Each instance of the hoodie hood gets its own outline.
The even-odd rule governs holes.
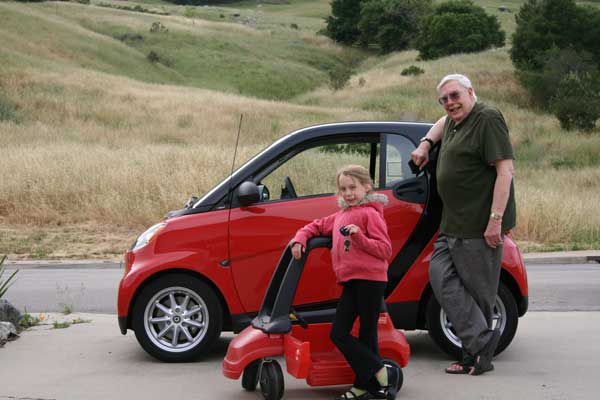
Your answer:
[[[385,194],[377,193],[369,193],[356,207],[367,205],[371,206],[381,213],[383,212],[383,208],[389,203],[388,198]],[[340,196],[338,196],[338,203],[339,207],[343,209],[348,209],[352,207]]]

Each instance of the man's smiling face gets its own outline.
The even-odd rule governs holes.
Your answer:
[[[439,99],[445,110],[448,116],[458,124],[470,113],[475,103],[475,99],[472,88],[467,89],[456,81],[449,81],[440,88],[439,93]]]

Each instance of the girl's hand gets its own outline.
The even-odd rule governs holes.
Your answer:
[[[297,243],[294,243],[291,249],[292,255],[296,260],[300,259],[302,255],[303,252],[305,251],[303,246],[299,243],[295,242]]]
[[[345,227],[348,231],[349,235],[352,235],[361,231],[359,227],[353,224],[350,224],[345,226]]]

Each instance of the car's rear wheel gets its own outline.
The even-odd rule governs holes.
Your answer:
[[[440,306],[434,295],[431,295],[427,307],[427,319],[429,335],[439,347],[452,357],[459,360],[462,356],[462,348],[461,341],[456,334],[446,314]],[[510,344],[516,333],[518,322],[518,309],[514,298],[510,290],[501,282],[498,289],[498,293],[494,310],[494,316],[495,326],[498,326],[502,333],[498,346],[496,350],[496,354],[501,353]]]
[[[220,335],[222,327],[222,307],[215,293],[209,286],[199,279],[189,275],[177,273],[173,273],[159,278],[151,282],[141,290],[133,307],[132,324],[137,339],[140,344],[147,352],[161,361],[170,362],[183,362],[195,359],[206,353],[214,342]]]

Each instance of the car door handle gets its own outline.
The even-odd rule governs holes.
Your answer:
[[[414,188],[399,189],[395,192],[398,194],[402,194],[414,192],[418,194],[422,194],[424,193],[424,189],[419,187],[416,187]]]

